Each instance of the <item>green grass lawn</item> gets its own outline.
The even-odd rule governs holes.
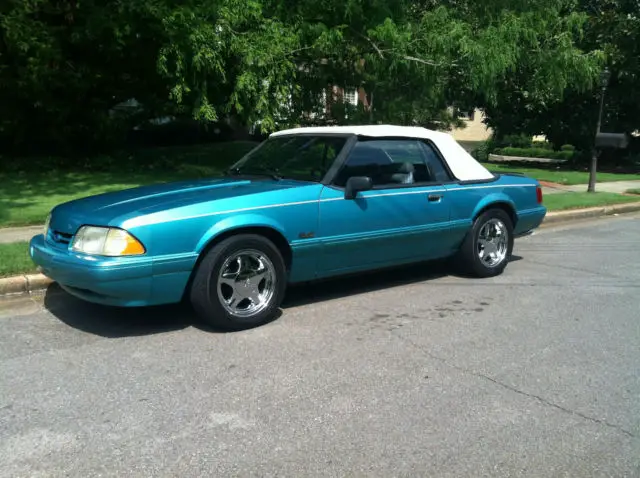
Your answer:
[[[626,191],[627,194],[631,194],[640,195],[640,188],[636,188],[638,189],[630,189]]]
[[[47,214],[55,205],[71,200],[96,194],[156,183],[216,176],[256,145],[251,142],[235,142],[205,145],[142,150],[134,154],[95,158],[92,162],[91,171],[84,168],[81,159],[72,171],[65,163],[60,170],[55,159],[44,158],[32,161],[25,170],[0,171],[0,227],[19,226],[44,223]]]
[[[16,242],[18,243],[0,244],[0,277],[6,277],[14,275],[36,272],[36,267],[28,254],[28,242]]]
[[[589,173],[585,171],[575,171],[556,169],[551,169],[535,168],[528,166],[520,166],[512,163],[508,164],[498,163],[484,163],[485,168],[497,173],[503,173],[514,172],[521,173],[538,180],[568,185],[587,184],[589,180]],[[597,182],[640,180],[640,174],[607,173],[603,172],[597,174]]]
[[[544,205],[551,211],[585,208],[627,203],[640,201],[640,197],[627,196],[619,194],[602,192],[598,193],[576,192],[566,192],[568,193],[549,194],[544,197]]]

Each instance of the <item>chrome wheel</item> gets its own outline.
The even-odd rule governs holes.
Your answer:
[[[505,259],[507,255],[509,240],[508,231],[506,226],[500,219],[492,218],[487,221],[481,228],[479,232],[476,247],[478,256],[482,263],[488,267],[495,267],[501,264]]]
[[[262,311],[268,306],[274,295],[276,288],[276,272],[273,264],[265,254],[256,250],[243,250],[235,253],[225,260],[220,270],[217,285],[217,292],[221,303],[228,313],[238,317],[250,317]]]

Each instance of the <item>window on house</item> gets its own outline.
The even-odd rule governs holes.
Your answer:
[[[466,111],[460,111],[458,115],[462,120],[470,121],[474,121],[476,112],[473,108],[472,110]]]
[[[353,89],[354,90],[346,89],[344,91],[344,102],[350,104],[354,105],[354,106],[358,104],[358,99],[357,90]]]

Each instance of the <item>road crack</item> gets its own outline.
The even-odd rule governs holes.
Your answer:
[[[553,408],[567,414],[569,414],[599,425],[612,428],[632,438],[636,438],[635,434],[619,425],[608,422],[608,421],[590,416],[555,403],[538,395],[521,390],[487,375],[452,363],[445,358],[436,355],[407,338],[396,334],[392,334],[397,338],[407,343],[429,357],[445,365],[463,373],[469,375],[488,381],[498,386],[510,391],[537,401],[545,406]]]

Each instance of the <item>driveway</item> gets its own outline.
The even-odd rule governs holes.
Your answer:
[[[81,303],[53,287],[42,296],[0,302],[0,476],[438,476],[640,476],[640,215],[610,218],[546,230],[517,242],[514,259],[503,276],[485,281],[452,276],[442,265],[421,266],[293,290],[278,321],[247,332],[221,334],[197,327],[190,311],[180,307],[122,311]]]

